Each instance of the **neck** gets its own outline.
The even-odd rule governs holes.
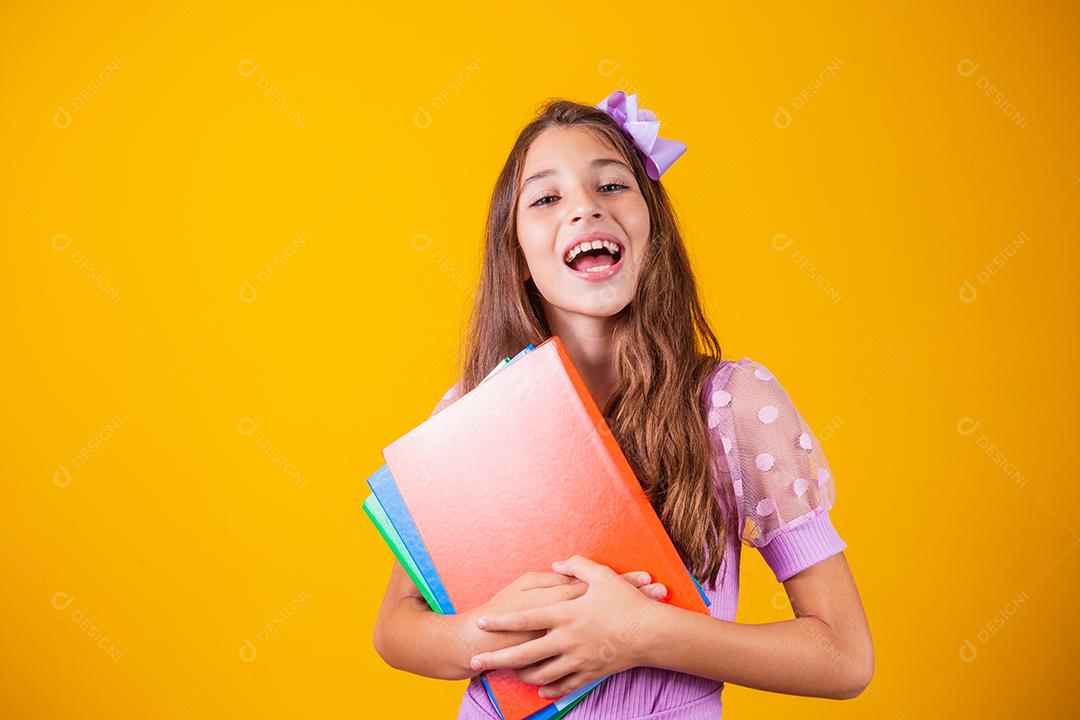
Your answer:
[[[596,404],[603,413],[617,377],[612,350],[612,335],[615,325],[614,317],[595,317],[562,310],[542,301],[552,335],[558,335]]]

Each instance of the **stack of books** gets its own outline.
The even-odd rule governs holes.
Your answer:
[[[512,358],[504,358],[478,386],[383,449],[385,464],[367,479],[372,492],[362,507],[435,613],[467,612],[486,603],[493,595],[527,571],[551,572],[550,562],[578,554],[621,573],[644,570],[668,588],[666,603],[708,615],[709,599],[682,561],[558,336],[553,336],[537,346],[530,345]],[[551,720],[562,717],[606,678],[602,678],[556,700],[540,698],[537,687],[520,680],[512,669],[486,671],[480,676],[496,710],[507,720]]]

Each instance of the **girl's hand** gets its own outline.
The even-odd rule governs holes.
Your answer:
[[[646,651],[641,632],[659,607],[631,583],[608,567],[576,555],[567,560],[554,562],[552,567],[559,573],[579,579],[587,585],[585,593],[544,606],[498,614],[479,613],[476,617],[477,626],[490,633],[516,633],[546,631],[542,636],[503,649],[477,654],[470,663],[473,670],[482,672],[490,669],[513,668],[520,679],[527,683],[544,686],[539,690],[540,697],[551,698],[562,696],[598,679],[645,663]]]
[[[462,627],[458,642],[465,656],[463,665],[468,665],[470,658],[477,654],[515,646],[541,637],[545,634],[543,630],[493,633],[480,629],[477,623],[478,618],[498,616],[520,611],[548,606],[580,597],[588,590],[588,584],[571,575],[552,572],[526,572],[497,593],[486,603],[462,615]],[[646,596],[660,599],[666,596],[666,587],[659,583],[651,583],[651,578],[647,572],[629,572],[619,576]]]

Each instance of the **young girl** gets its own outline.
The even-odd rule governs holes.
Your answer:
[[[470,679],[458,718],[493,720],[499,717],[477,676],[488,669],[512,668],[544,697],[555,698],[609,675],[569,713],[572,718],[718,718],[725,681],[773,692],[850,699],[867,687],[873,672],[872,642],[857,590],[842,550],[847,547],[829,520],[835,490],[822,448],[779,382],[764,365],[749,358],[725,360],[705,318],[675,216],[659,177],[685,150],[685,145],[657,137],[655,117],[636,106],[636,96],[617,91],[596,106],[553,100],[521,132],[495,184],[489,210],[481,276],[463,354],[463,377],[441,398],[432,415],[477,385],[501,358],[558,334],[685,562],[710,597],[710,617],[663,603],[666,589],[641,572],[618,573],[585,557],[552,558],[552,572],[528,572],[480,607],[454,616],[433,613],[400,565],[395,563],[373,636],[378,653],[393,667],[436,678]],[[736,623],[741,544],[756,547],[788,593],[795,619],[758,625]]]

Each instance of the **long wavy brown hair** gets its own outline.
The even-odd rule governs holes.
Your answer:
[[[722,356],[720,346],[706,320],[687,253],[668,196],[660,183],[649,178],[635,146],[609,115],[594,106],[558,99],[542,103],[536,117],[521,131],[495,183],[487,215],[481,275],[459,355],[462,395],[475,387],[502,357],[512,356],[529,343],[539,344],[551,336],[536,284],[526,276],[527,265],[516,232],[517,190],[529,146],[540,134],[554,127],[577,126],[593,130],[616,147],[632,167],[649,209],[651,233],[632,302],[616,315],[612,346],[618,378],[603,412],[615,437],[688,569],[702,582],[715,587],[728,537],[737,523],[729,517],[733,504],[727,484],[713,482],[713,450],[702,401],[705,381]]]

